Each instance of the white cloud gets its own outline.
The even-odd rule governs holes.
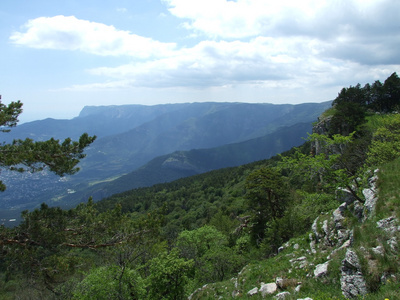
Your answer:
[[[178,50],[171,56],[153,60],[122,65],[117,67],[102,67],[89,70],[91,74],[113,79],[113,81],[95,85],[83,86],[87,88],[141,87],[151,87],[155,88],[168,87],[194,87],[198,88],[245,84],[249,85],[280,86],[291,88],[297,88],[302,85],[331,84],[323,77],[330,78],[329,74],[339,69],[343,70],[344,61],[337,60],[327,60],[319,57],[320,52],[326,50],[312,39],[294,38],[278,38],[258,37],[247,42],[239,41],[204,41],[191,48],[185,48]],[[84,87],[76,86],[80,89]]]
[[[315,39],[326,49],[325,56],[359,62],[363,64],[398,64],[400,59],[398,55],[398,51],[400,44],[400,21],[399,17],[400,1],[384,0],[355,0],[341,1],[319,0],[284,0],[276,1],[254,0],[238,0],[234,1],[220,0],[163,0],[168,5],[170,13],[184,20],[185,27],[211,38],[232,39],[242,39],[260,36],[276,38],[291,37],[300,37],[304,39]]]
[[[355,0],[342,1],[320,0],[283,0],[277,1],[255,0],[238,0],[234,1],[222,0],[162,0],[168,5],[170,13],[179,18],[186,19],[186,27],[203,33],[209,36],[225,38],[239,38],[252,37],[260,35],[265,36],[290,35],[335,36],[344,31],[364,31],[369,30],[371,25],[378,28],[388,27],[394,23],[398,25],[398,12],[400,8],[400,2],[389,0],[371,0],[367,1]]]
[[[42,17],[30,20],[24,25],[25,32],[15,32],[11,35],[10,39],[13,43],[33,48],[43,49],[76,50],[102,56],[116,56],[125,55],[133,57],[143,58],[166,55],[176,47],[175,43],[162,43],[149,38],[138,36],[128,31],[118,30],[113,26],[78,19],[73,16],[64,16],[60,15],[52,17]]]

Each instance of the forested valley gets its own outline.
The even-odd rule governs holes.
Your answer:
[[[400,78],[395,72],[382,83],[378,81],[371,84],[351,86],[341,90],[329,109],[324,112],[313,125],[313,132],[304,144],[269,159],[235,167],[221,169],[146,188],[139,188],[111,196],[96,203],[91,199],[69,210],[42,204],[40,208],[22,213],[22,223],[13,228],[0,227],[0,299],[188,299],[271,299],[279,293],[285,295],[283,299],[340,299],[361,297],[365,299],[397,299],[400,285],[399,254],[397,243],[400,236],[398,228],[400,195],[399,191],[400,139]],[[365,284],[357,293],[350,294],[343,289],[343,263],[351,250],[358,255],[360,273]],[[377,205],[370,209],[364,191],[369,189],[373,176],[377,176]],[[329,260],[329,265],[324,275],[316,275],[316,268]],[[377,222],[388,220],[395,225],[386,230],[377,227]],[[272,293],[262,292],[268,281],[277,285]],[[341,191],[354,200],[345,201],[339,196]],[[337,211],[340,206],[340,215],[331,214]]]

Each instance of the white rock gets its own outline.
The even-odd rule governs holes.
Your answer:
[[[251,296],[252,296],[258,293],[258,288],[256,287],[247,292],[248,295]]]
[[[278,294],[274,297],[274,299],[283,300],[290,296],[290,293],[288,292],[282,292]]]
[[[268,283],[266,284],[261,284],[259,291],[261,293],[262,297],[264,297],[268,294],[272,294],[276,292],[278,287],[276,283]]]
[[[383,256],[384,254],[384,248],[382,246],[378,246],[374,248],[372,248],[372,250],[374,254]]]
[[[322,264],[317,265],[314,271],[314,275],[316,278],[325,276],[328,272],[329,261],[326,262]]]

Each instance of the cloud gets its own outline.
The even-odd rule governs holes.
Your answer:
[[[202,41],[193,47],[176,50],[173,55],[157,59],[121,65],[117,67],[101,67],[88,70],[91,74],[111,79],[104,84],[86,85],[85,87],[103,88],[130,87],[151,87],[155,88],[168,87],[190,87],[201,88],[244,84],[257,85],[279,85],[297,87],[303,84],[313,85],[317,83],[325,84],[321,78],[324,74],[328,75],[334,69],[342,68],[340,61],[329,61],[319,58],[317,54],[323,50],[311,39],[306,41],[301,38],[280,38],[258,37],[247,42],[239,41]],[[300,77],[305,77],[301,83],[295,83]],[[83,88],[81,85],[74,88]]]
[[[104,56],[119,56],[124,55],[134,57],[143,58],[166,55],[176,47],[175,43],[162,43],[149,38],[136,35],[128,31],[118,30],[113,26],[78,19],[73,16],[64,16],[60,15],[52,17],[42,17],[30,20],[25,24],[23,32],[15,32],[11,35],[10,40],[17,45],[40,49],[77,50],[92,54]]]
[[[171,14],[183,20],[183,24],[186,28],[206,37],[214,39],[226,39],[230,40],[252,38],[259,36],[272,38],[295,37],[303,38],[306,42],[311,39],[317,40],[321,47],[327,48],[323,55],[327,57],[349,60],[364,64],[397,64],[399,60],[398,52],[400,40],[400,20],[398,16],[400,9],[400,1],[384,0],[355,0],[341,1],[319,0],[284,0],[276,1],[254,0],[238,0],[234,1],[220,0],[163,0],[168,7]]]

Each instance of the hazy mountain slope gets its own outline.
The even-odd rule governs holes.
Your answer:
[[[89,187],[83,189],[72,195],[66,197],[63,202],[85,201],[90,195],[96,200],[121,192],[140,187],[150,186],[159,183],[169,182],[181,178],[221,168],[237,166],[264,159],[267,159],[277,154],[304,143],[304,140],[311,131],[312,125],[308,123],[300,123],[290,127],[284,127],[271,134],[258,138],[239,143],[230,144],[219,147],[208,149],[195,149],[188,151],[178,151],[165,155],[154,158],[148,163],[138,169],[110,182],[102,183]]]
[[[101,174],[102,178],[110,177],[129,172],[143,165],[155,157],[179,150],[186,150],[217,147],[226,144],[239,142],[262,136],[271,133],[282,126],[289,126],[301,122],[310,123],[316,120],[317,116],[329,106],[330,102],[315,104],[287,105],[257,104],[231,103],[196,103],[188,104],[181,109],[166,113],[129,131],[100,139],[87,151],[88,155],[81,165],[82,171],[74,177],[79,181],[83,178],[97,180]],[[298,111],[301,116],[296,116]]]
[[[151,106],[135,105],[95,107],[85,107],[79,116],[71,120],[56,120],[50,119],[22,124],[3,136],[9,139],[30,137],[38,140],[51,137],[62,138],[67,136],[76,137],[85,131],[91,134],[95,134],[99,137],[86,152],[88,156],[80,163],[81,171],[60,181],[52,176],[41,174],[38,179],[32,180],[32,176],[13,175],[1,174],[2,180],[14,183],[0,198],[0,209],[20,211],[30,209],[43,202],[59,205],[59,201],[66,196],[71,199],[75,196],[74,191],[78,191],[102,182],[110,181],[139,168],[156,157],[179,151],[188,151],[194,149],[213,148],[261,137],[273,132],[284,125],[289,126],[301,122],[310,123],[316,120],[317,116],[330,106],[330,102],[309,104],[287,105],[232,103],[215,103],[209,102],[160,105]],[[232,165],[229,158],[230,152],[226,151],[220,160],[209,161],[214,165],[203,169],[209,169]],[[153,172],[151,176],[158,178],[177,178],[182,175],[175,170],[172,175],[160,176]],[[242,160],[235,157],[248,156],[245,151],[237,151],[237,155],[232,159],[238,163]],[[222,158],[226,159],[229,163],[222,163]],[[152,183],[150,178],[147,184]],[[198,152],[197,157],[202,153]]]
[[[51,118],[29,122],[19,125],[13,129],[9,134],[3,134],[4,141],[9,142],[13,139],[24,139],[27,137],[37,140],[41,140],[48,139],[52,137],[59,139],[70,137],[76,140],[82,133],[86,132],[92,135],[97,135],[99,138],[120,133],[125,132],[168,112],[178,109],[185,104],[169,104],[165,105],[159,105],[149,106],[141,105],[99,106],[87,106],[83,108],[78,117],[68,120],[60,120]]]

